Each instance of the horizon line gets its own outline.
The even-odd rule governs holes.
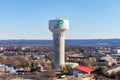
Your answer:
[[[84,39],[72,38],[74,39],[70,38],[68,39],[64,39],[67,40],[99,40],[112,39],[120,39],[120,38],[91,38],[89,39],[90,38],[86,39],[88,38]],[[1,40],[54,40],[52,39],[0,39]]]

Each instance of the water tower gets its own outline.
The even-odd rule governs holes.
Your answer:
[[[65,40],[64,42],[65,32],[68,28],[69,30],[69,21],[64,19],[56,19],[54,20],[49,20],[49,29],[53,34],[53,47],[54,45],[53,50],[54,54],[53,55],[53,67],[56,68],[58,66],[64,66],[65,64]]]

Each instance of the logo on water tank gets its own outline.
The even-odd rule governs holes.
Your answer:
[[[57,23],[54,28],[62,28],[64,25],[64,20],[60,20],[58,21],[57,22]]]

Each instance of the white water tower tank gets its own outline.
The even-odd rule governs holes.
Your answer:
[[[58,33],[65,32],[68,28],[69,30],[69,21],[64,19],[57,19],[53,20],[49,20],[49,29],[54,33]]]

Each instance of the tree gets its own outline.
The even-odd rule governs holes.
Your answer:
[[[95,73],[99,75],[105,74],[104,73],[104,68],[103,67],[99,67],[95,69]]]
[[[69,65],[67,65],[63,68],[62,73],[64,74],[68,74],[69,70],[73,68]]]

